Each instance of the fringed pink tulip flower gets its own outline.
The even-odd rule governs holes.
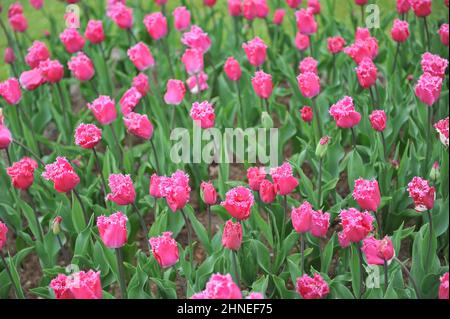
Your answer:
[[[309,10],[315,15],[319,14],[321,11],[321,5],[319,0],[308,0],[307,2],[307,6],[308,10]]]
[[[12,181],[13,186],[18,189],[25,190],[29,188],[33,184],[34,180],[34,174],[35,170],[38,166],[36,161],[28,157],[23,157],[20,161],[16,162],[10,167],[7,168],[7,173],[10,177]]]
[[[119,102],[119,104],[121,108],[122,113],[124,116],[128,116],[134,109],[139,103],[142,97],[142,94],[134,87],[132,87],[126,91],[125,92],[121,98]]]
[[[129,29],[132,27],[133,23],[133,9],[128,7],[123,4],[125,3],[117,2],[117,3],[113,5],[108,8],[108,15],[120,29]]]
[[[274,184],[270,182],[271,181],[264,179],[261,183],[259,189],[259,195],[263,203],[268,204],[272,203],[275,199],[276,197],[276,193]]]
[[[373,230],[373,225],[374,217],[370,213],[366,212],[361,212],[354,208],[349,208],[349,209],[341,211],[339,215],[341,220],[341,225],[343,229],[340,235],[340,242],[348,244],[349,243],[357,243],[367,237],[369,233]]]
[[[251,167],[247,169],[247,177],[250,189],[254,191],[259,191],[261,183],[265,180],[266,174],[265,169],[262,167]]]
[[[352,97],[346,96],[335,104],[331,106],[329,112],[336,122],[336,125],[341,128],[351,128],[359,124],[361,119],[361,115],[355,109]]]
[[[22,72],[20,76],[19,81],[22,87],[23,88],[29,91],[32,91],[36,89],[40,86],[45,83],[45,79],[44,79],[40,70],[36,68],[37,69],[33,69],[26,71]]]
[[[323,213],[323,212],[319,210],[320,211],[313,211],[311,217],[311,225],[310,229],[311,233],[314,237],[318,237],[321,238],[326,237],[327,232],[329,227],[330,219],[330,214],[328,213]]]
[[[0,83],[0,96],[4,98],[7,103],[11,105],[15,105],[19,103],[21,101],[22,95],[22,94],[19,81],[15,78],[10,78]]]
[[[369,30],[365,28],[358,27],[355,36],[355,42],[351,45],[345,48],[344,47],[344,52],[353,59],[356,64],[359,64],[365,58],[369,58],[373,60],[378,54],[379,48],[378,42],[376,38],[371,36]]]
[[[224,70],[228,78],[232,81],[239,81],[242,75],[242,71],[239,62],[233,57],[229,57],[226,61],[224,66]]]
[[[446,119],[439,120],[436,124],[435,122],[434,127],[438,133],[440,138],[441,143],[446,147],[448,148],[449,146],[449,117],[444,118]]]
[[[193,25],[190,30],[189,32],[185,32],[181,38],[181,42],[188,47],[192,49],[194,49],[203,53],[204,54],[205,53],[210,49],[211,45],[211,40],[208,35],[208,34],[203,31],[199,26]]]
[[[212,183],[210,182],[202,182],[200,187],[201,191],[201,196],[205,204],[210,205],[215,205],[217,201],[217,192]]]
[[[387,117],[385,112],[382,110],[375,110],[370,114],[369,118],[371,125],[373,129],[379,132],[383,132],[385,130],[386,126]]]
[[[208,80],[208,75],[203,72],[198,73],[200,74],[190,76],[186,81],[187,87],[188,85],[189,91],[193,94],[197,94],[200,92],[207,90],[209,87],[207,82]]]
[[[14,63],[16,59],[14,51],[11,47],[6,47],[4,53],[4,62],[7,64],[12,64]]]
[[[13,4],[12,3],[8,10],[8,20],[10,24],[12,29],[16,32],[20,32],[21,33],[25,32],[28,28],[28,22],[26,18],[23,13],[23,9],[21,3],[17,2]]]
[[[154,67],[155,63],[154,59],[149,48],[142,42],[139,42],[128,50],[127,52],[128,56],[133,63],[139,71],[144,71],[150,68]]]
[[[91,103],[86,104],[92,112],[97,121],[103,125],[108,125],[115,121],[117,117],[117,113],[114,101],[108,96],[101,95]]]
[[[404,14],[408,13],[411,7],[410,0],[397,0],[396,3],[396,9],[399,14]]]
[[[40,62],[39,67],[39,69],[43,78],[45,82],[52,83],[58,83],[63,78],[64,74],[64,68],[62,64],[57,60],[51,60],[50,59]]]
[[[434,207],[434,203],[436,196],[435,186],[430,186],[429,182],[426,180],[416,176],[408,183],[408,187],[407,189],[409,193],[409,197],[413,199],[416,212],[422,212],[430,210]]]
[[[5,224],[0,221],[0,252],[6,244],[7,240],[7,236],[8,228]]]
[[[344,49],[345,43],[346,45],[345,39],[340,36],[336,36],[334,37],[329,37],[327,40],[327,48],[330,53],[335,54],[339,53],[340,52]]]
[[[56,299],[101,299],[103,294],[102,289],[100,276],[100,272],[96,272],[90,269],[88,272],[82,271],[75,273],[70,276],[60,274],[50,282],[50,287],[55,295]]]
[[[441,277],[440,278],[440,282],[438,295],[439,299],[446,300],[450,299],[449,298],[449,272],[447,272]],[[1,248],[1,244],[0,246]]]
[[[310,10],[305,9],[301,9],[295,12],[295,14],[298,31],[303,34],[306,35],[310,35],[316,33],[318,27],[313,14]]]
[[[432,1],[430,0],[410,0],[410,3],[415,15],[418,17],[426,17],[431,14],[432,8]]]
[[[171,175],[170,179],[159,185],[170,209],[174,212],[178,210],[183,209],[189,201],[191,189],[189,185],[189,176],[184,171],[178,170]]]
[[[101,20],[89,20],[85,32],[85,37],[93,44],[98,44],[104,41],[105,40],[105,36],[103,26],[103,24]]]
[[[299,183],[297,179],[293,176],[292,167],[289,163],[285,162],[281,166],[273,168],[270,171],[275,188],[277,194],[284,196],[289,194],[297,187]]]
[[[159,176],[155,174],[153,174],[150,179],[149,194],[153,197],[157,198],[161,198],[164,197],[167,189],[170,185],[170,178],[169,178],[165,176]]]
[[[212,104],[206,101],[204,101],[200,103],[198,102],[194,102],[190,111],[190,115],[193,121],[200,127],[204,129],[210,128],[214,126],[215,121],[215,117],[214,108]]]
[[[418,98],[425,104],[430,107],[439,99],[442,87],[443,78],[435,76],[428,73],[423,73],[419,79],[415,87],[415,93]]]
[[[157,237],[153,237],[149,240],[151,247],[153,256],[162,268],[168,268],[176,264],[179,260],[179,252],[177,242],[171,237],[173,232],[164,232],[161,236]]]
[[[376,66],[372,61],[372,60],[368,58],[364,58],[361,62],[356,69],[356,72],[358,80],[360,84],[363,88],[367,89],[374,85],[376,85],[375,84],[377,80],[377,73],[378,71]]]
[[[235,17],[240,16],[242,13],[242,9],[241,0],[228,0],[228,11],[230,15],[230,16]]]
[[[79,32],[74,28],[66,28],[60,35],[60,39],[63,44],[64,45],[67,52],[71,54],[82,50],[85,44],[85,40]]]
[[[34,41],[32,46],[28,49],[28,52],[25,58],[26,63],[32,68],[34,68],[38,67],[40,62],[49,59],[50,55],[50,53],[44,42],[38,41]]]
[[[111,191],[106,197],[107,200],[111,201],[120,206],[125,206],[134,203],[136,198],[136,194],[134,186],[130,175],[116,174],[110,174],[108,184]]]
[[[442,24],[438,32],[439,35],[442,43],[443,44],[448,47],[449,45],[449,24],[447,23],[443,23],[445,24]]]
[[[2,114],[2,110],[0,108],[0,150],[7,149],[11,143],[12,141],[12,136],[10,131],[4,124],[4,118]]]
[[[144,21],[143,21],[148,33],[153,40],[158,40],[166,36],[168,32],[167,21],[166,17],[160,12],[156,12],[145,16]]]
[[[410,35],[409,28],[409,24],[407,21],[403,21],[395,18],[394,23],[391,32],[392,39],[397,42],[402,43],[406,41],[409,37]]]
[[[291,8],[294,9],[296,9],[302,2],[302,0],[286,0],[287,5]]]
[[[258,292],[253,292],[249,294],[246,298],[246,299],[250,299],[261,300],[265,299],[263,294]]]
[[[165,103],[171,105],[179,105],[182,101],[185,95],[186,91],[185,85],[184,85],[183,81],[179,80],[171,79],[167,82],[166,94],[165,92],[164,99]]]
[[[229,190],[226,194],[226,198],[221,204],[228,212],[231,216],[239,220],[245,220],[250,217],[251,209],[254,203],[254,198],[251,192],[248,188],[242,186],[238,186]]]
[[[311,57],[306,57],[306,58],[302,60],[299,64],[299,69],[300,73],[312,72],[313,73],[318,74],[318,61]]]
[[[75,130],[75,144],[83,148],[88,149],[92,149],[101,141],[102,137],[102,130],[97,127],[93,124],[85,124],[81,123]]]
[[[310,46],[310,39],[308,35],[305,35],[299,32],[297,32],[295,39],[295,44],[298,50],[303,51],[307,50]]]
[[[147,95],[150,90],[149,79],[147,75],[143,73],[140,73],[140,74],[133,78],[132,86],[137,89],[138,92],[143,96]]]
[[[355,180],[354,184],[353,197],[357,202],[362,209],[375,212],[377,211],[381,201],[381,197],[377,180],[365,180],[360,178]]]
[[[95,75],[95,71],[94,66],[90,58],[82,52],[79,52],[76,56],[72,56],[70,61],[68,63],[68,68],[72,73],[74,77],[81,81],[89,81]]]
[[[306,122],[307,123],[311,123],[313,119],[314,114],[313,113],[313,109],[309,106],[305,106],[301,108],[300,112],[302,120]]]
[[[274,24],[277,25],[281,25],[283,22],[286,12],[284,9],[277,9],[274,14],[273,21]]]
[[[72,190],[79,184],[80,180],[79,176],[76,173],[73,168],[70,164],[65,157],[57,157],[55,162],[51,164],[45,165],[45,171],[41,174],[44,179],[52,181],[54,184],[54,188],[57,192],[64,193],[70,192]]]
[[[265,61],[267,53],[267,46],[264,42],[263,40],[258,37],[256,37],[252,40],[248,41],[248,42],[243,44],[242,46],[247,56],[247,58],[249,62],[252,66],[257,67],[261,66]]]
[[[262,71],[257,71],[251,81],[252,81],[252,85],[255,92],[258,97],[262,99],[269,99],[271,95],[273,90],[272,75],[268,74],[261,70]]]
[[[124,122],[128,132],[133,135],[140,138],[148,140],[152,138],[153,132],[153,125],[149,120],[146,114],[142,115],[137,113],[131,112],[124,117]]]
[[[182,56],[181,60],[183,63],[185,67],[186,71],[189,75],[194,75],[200,73],[203,69],[204,66],[203,53],[195,49],[187,49]]]
[[[318,95],[320,92],[321,87],[320,86],[320,78],[315,73],[311,72],[304,72],[306,73],[301,73],[297,78],[298,85],[301,92],[304,97],[308,98],[312,98]]]
[[[100,236],[103,242],[106,247],[114,249],[122,247],[126,244],[127,238],[127,217],[121,212],[117,212],[108,216],[99,216],[97,219],[97,225]]]
[[[228,220],[225,224],[222,237],[222,244],[225,248],[236,251],[239,250],[240,246],[241,246],[243,233],[242,232],[242,227],[240,223],[238,222],[234,223],[232,220]]]
[[[43,7],[43,2],[45,1],[41,0],[29,0],[30,4],[34,9],[39,10]]]
[[[187,29],[190,25],[191,21],[191,16],[190,12],[186,7],[182,6],[174,9],[173,13],[174,21],[174,25],[175,29],[179,31],[183,31]]]
[[[373,237],[369,237],[363,240],[363,244],[361,249],[364,254],[369,265],[384,265],[385,261],[387,263],[391,261],[395,255],[393,244],[390,238],[386,236],[382,240],[378,240]]]
[[[266,0],[255,0],[256,6],[256,17],[260,19],[264,19],[268,16],[269,12],[269,7]]]
[[[293,207],[291,213],[291,219],[293,227],[297,233],[305,233],[311,230],[311,222],[313,213],[313,209],[311,205],[308,201],[304,201],[298,208]]]
[[[428,52],[427,52],[422,55],[421,64],[422,69],[424,73],[428,73],[433,76],[438,77],[444,78],[445,77],[445,73],[448,66],[448,60],[437,55],[432,54]]]
[[[296,286],[296,290],[299,295],[304,299],[322,299],[326,297],[330,292],[329,287],[326,281],[316,272],[312,278],[305,274],[301,277],[297,279]]]
[[[249,21],[253,21],[257,16],[257,0],[242,0],[241,9],[242,7],[242,14],[245,19]]]
[[[236,283],[234,283],[232,278],[230,274],[223,275],[219,274],[213,274],[209,280],[206,285],[205,293],[206,299],[242,299],[242,294],[239,288]]]

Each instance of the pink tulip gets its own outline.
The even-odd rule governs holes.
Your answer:
[[[92,62],[89,57],[84,54],[83,52],[79,52],[76,56],[72,56],[71,60],[68,63],[68,67],[72,72],[73,76],[80,81],[89,81],[95,75],[95,71],[94,66]]]
[[[304,72],[306,73],[301,73],[297,78],[299,88],[303,96],[307,98],[312,98],[318,95],[320,92],[321,87],[320,86],[320,79],[315,73],[309,72]]]
[[[310,44],[310,39],[308,35],[305,35],[299,32],[297,32],[295,39],[295,43],[298,50],[303,51],[304,51],[309,48]]]
[[[4,53],[4,62],[7,64],[12,64],[14,63],[16,58],[15,55],[14,50],[10,47],[6,47]]]
[[[313,115],[313,110],[312,108],[308,106],[304,106],[300,111],[302,120],[306,122],[307,123],[311,123],[313,119],[314,113]]]
[[[446,119],[439,120],[436,124],[435,122],[434,127],[438,133],[440,138],[441,143],[446,147],[448,148],[449,146],[449,117],[444,118]]]
[[[430,210],[434,207],[434,203],[436,195],[435,187],[429,185],[429,182],[426,180],[416,176],[408,183],[408,187],[407,189],[409,193],[409,197],[413,199],[416,211],[421,212],[425,211]]]
[[[205,294],[206,299],[242,299],[242,294],[238,286],[234,283],[230,274],[223,275],[219,274],[213,274],[209,280],[206,285]]]
[[[329,287],[325,280],[317,273],[315,272],[314,277],[310,277],[306,274],[296,280],[296,290],[300,296],[304,299],[322,299],[326,297],[330,292]]]
[[[142,42],[139,42],[128,50],[127,52],[128,56],[133,63],[139,71],[143,71],[148,69],[154,67],[155,63],[154,59],[149,48]]]
[[[131,112],[124,117],[124,123],[129,133],[137,137],[144,139],[151,139],[153,132],[153,127],[146,114],[142,115],[134,112]]]
[[[449,24],[445,23],[443,24],[442,24],[438,32],[442,43],[443,44],[448,47],[449,45]]]
[[[336,54],[342,51],[346,43],[344,39],[340,36],[335,36],[337,37],[331,37],[327,39],[327,47],[329,52],[333,54]]]
[[[7,103],[11,105],[15,105],[19,103],[22,97],[22,95],[19,81],[15,78],[10,78],[0,83],[0,96],[4,98]]]
[[[249,21],[250,21],[254,20],[257,16],[257,0],[243,0],[242,3],[241,7],[242,9],[242,14],[245,19]]]
[[[203,53],[195,49],[186,49],[181,59],[184,65],[186,70],[189,75],[192,75],[200,73],[203,69],[204,65],[203,58]]]
[[[355,36],[355,42],[351,45],[345,48],[344,47],[344,52],[348,55],[354,60],[357,65],[365,58],[369,58],[373,60],[378,54],[379,47],[377,39],[371,36],[369,30],[365,28],[358,27]]]
[[[273,21],[274,24],[277,25],[281,25],[283,22],[286,12],[284,9],[277,9],[274,14]]]
[[[281,166],[277,167],[271,169],[270,172],[277,194],[284,196],[289,194],[297,187],[299,183],[297,179],[293,176],[292,169],[291,165],[285,161]]]
[[[206,6],[211,7],[212,7],[216,4],[217,0],[204,0],[203,2]]]
[[[184,33],[181,39],[181,42],[188,47],[192,49],[194,49],[204,54],[205,53],[210,49],[211,45],[211,41],[207,33],[204,32],[199,26],[193,25],[190,30],[189,32]]]
[[[430,0],[410,0],[410,3],[415,15],[418,17],[425,17],[431,14],[432,8],[432,1]]]
[[[81,123],[75,130],[75,144],[85,149],[91,149],[95,147],[101,140],[102,136],[102,130],[97,127],[93,124],[85,124]]]
[[[75,28],[66,28],[60,35],[60,39],[61,41],[64,45],[67,52],[72,54],[82,50],[85,44],[85,40]]]
[[[352,97],[346,96],[335,104],[330,107],[329,113],[334,119],[336,121],[336,125],[341,128],[351,128],[359,124],[361,119],[361,115],[355,109]]]
[[[111,174],[109,177],[108,183],[111,193],[107,194],[106,197],[107,200],[111,201],[120,206],[125,206],[134,203],[136,198],[136,194],[134,186],[130,175],[116,174]]]
[[[117,114],[114,101],[108,96],[101,95],[91,103],[87,104],[88,108],[93,112],[94,116],[97,120],[97,121],[103,125],[108,125],[117,119]]]
[[[229,57],[225,63],[224,68],[224,70],[226,74],[231,81],[239,81],[242,75],[242,71],[239,62],[233,57]]]
[[[433,76],[438,77],[444,78],[445,77],[445,73],[448,66],[448,60],[437,55],[432,54],[428,52],[427,52],[422,55],[421,63],[422,69],[424,73],[428,73]]]
[[[265,169],[262,167],[251,167],[247,169],[247,177],[249,184],[250,189],[254,191],[259,191],[261,183],[265,180],[266,174]]]
[[[149,34],[153,40],[158,40],[166,36],[168,32],[167,24],[167,20],[161,12],[157,12],[145,16],[144,21],[143,21],[146,28]]]
[[[415,93],[418,98],[425,104],[430,107],[439,99],[442,87],[443,78],[434,76],[428,73],[423,73],[419,79],[415,87]]]
[[[123,115],[126,116],[134,110],[134,109],[139,103],[142,97],[141,93],[134,87],[132,87],[126,91],[125,92],[121,98],[119,102],[121,109]]]
[[[371,125],[373,129],[379,132],[383,132],[384,131],[386,127],[386,123],[387,119],[386,114],[383,110],[374,110],[370,115],[370,117],[369,117]]]
[[[363,88],[367,89],[376,84],[377,78],[377,73],[378,71],[376,66],[372,61],[371,59],[367,58],[365,58],[358,66],[356,69],[357,77],[360,84]]]
[[[185,30],[190,26],[191,20],[191,16],[190,11],[186,9],[187,8],[182,6],[174,9],[173,13],[174,19],[174,26],[176,30],[181,31]]]
[[[363,6],[367,4],[368,2],[368,0],[355,0],[355,4],[358,5]]]
[[[133,78],[132,86],[137,89],[138,92],[143,96],[147,95],[150,90],[149,81],[147,74],[141,73],[140,74]]]
[[[12,136],[10,131],[4,124],[4,118],[2,114],[1,113],[1,108],[0,110],[0,150],[7,149],[11,143],[12,141]]]
[[[330,215],[329,213],[324,213],[321,211],[313,211],[311,217],[311,223],[310,230],[312,235],[316,237],[326,237],[327,232],[329,227]]]
[[[215,205],[217,201],[217,192],[212,183],[210,182],[202,182],[200,187],[201,191],[201,196],[206,205]]]
[[[299,64],[299,69],[300,73],[312,72],[313,73],[318,74],[318,61],[311,57],[305,57]]]
[[[306,201],[301,204],[301,206],[297,208],[293,207],[291,213],[291,220],[294,228],[296,232],[301,233],[305,233],[311,230],[311,224],[312,216],[314,211],[310,203]]]
[[[260,300],[264,299],[264,295],[261,293],[257,292],[253,292],[249,294],[246,298],[246,299],[250,299],[251,301],[251,299]]]
[[[34,174],[35,170],[38,166],[37,161],[27,157],[23,157],[20,161],[16,162],[10,167],[7,168],[7,173],[10,177],[12,181],[12,185],[17,189],[25,190],[29,188],[33,184],[34,180]]]
[[[87,25],[85,33],[85,37],[93,44],[98,44],[104,41],[105,40],[105,36],[103,28],[103,25],[101,20],[89,20],[89,21]]]
[[[108,15],[115,23],[119,28],[124,29],[129,29],[132,27],[133,23],[133,9],[125,6],[124,3],[122,3],[118,2],[108,8]]]
[[[29,91],[33,91],[34,90],[46,82],[42,75],[40,70],[38,69],[33,69],[31,70],[22,72],[20,76],[19,81],[22,87],[23,88]]]
[[[395,18],[393,26],[391,30],[391,35],[394,41],[401,43],[406,41],[409,37],[410,35],[409,28],[409,24],[407,21],[403,21]]]
[[[261,19],[265,19],[268,16],[269,12],[269,8],[266,0],[254,0],[256,5],[256,17]]]
[[[5,224],[0,221],[0,252],[6,244],[7,240],[7,236],[8,228]]]
[[[58,192],[62,193],[66,193],[74,189],[79,183],[80,179],[70,164],[65,157],[57,157],[55,162],[51,164],[47,164],[45,167],[45,171],[42,173],[42,177],[47,180],[51,180],[54,184],[54,189]]]
[[[399,14],[403,14],[408,13],[411,7],[410,0],[397,0],[396,7],[397,11]]]
[[[250,217],[251,209],[254,203],[254,198],[250,190],[242,186],[238,186],[229,190],[226,194],[226,199],[220,203],[228,212],[231,216],[239,220],[245,220]]]
[[[172,174],[169,180],[167,180],[162,184],[160,184],[160,189],[165,188],[162,192],[170,209],[174,212],[184,208],[189,200],[190,194],[191,189],[189,185],[189,177],[184,171],[178,170]]]
[[[179,258],[179,252],[177,242],[171,237],[173,233],[169,232],[164,232],[161,236],[157,237],[153,237],[149,240],[154,258],[156,259],[159,265],[163,268],[168,268],[174,265],[178,262]]]
[[[40,62],[46,60],[50,57],[50,53],[46,46],[43,42],[38,41],[34,41],[32,46],[28,49],[28,52],[25,58],[26,63],[32,68],[34,68],[38,67]]]
[[[17,3],[12,5],[11,4],[10,10],[8,12],[8,19],[12,29],[16,32],[22,33],[26,31],[28,28],[28,22],[26,18],[23,14],[22,12],[15,14],[11,8],[14,6],[21,5]]]
[[[295,9],[301,4],[302,0],[286,0],[286,2],[290,8]]]
[[[297,27],[299,32],[305,35],[310,35],[316,33],[318,28],[313,13],[310,11],[305,9],[301,9],[297,11],[296,10],[295,15],[297,23]]]
[[[394,247],[390,238],[386,236],[383,240],[378,240],[373,237],[369,237],[363,240],[363,244],[361,249],[364,254],[369,265],[384,265],[385,262],[390,262],[395,255]]]
[[[60,82],[64,75],[64,68],[62,64],[57,60],[52,60],[48,59],[48,60],[40,62],[39,67],[39,69],[43,78],[45,82],[51,83],[55,83]]]
[[[320,0],[308,0],[307,5],[309,10],[315,15],[319,14],[321,11],[321,5],[319,1]]]
[[[166,92],[164,96],[164,100],[166,104],[173,105],[179,105],[182,101],[186,92],[186,89],[184,83],[180,80],[170,79],[167,83],[167,87]]]
[[[248,42],[243,44],[242,46],[247,56],[249,63],[253,66],[258,67],[265,63],[267,47],[263,40],[258,37],[256,37],[252,40],[248,41]]]
[[[345,238],[345,242],[357,243],[366,238],[369,233],[373,230],[373,223],[374,217],[370,213],[366,212],[361,212],[354,208],[350,208],[347,210],[341,210],[339,215],[341,220],[341,225],[343,229],[342,234],[343,238]]]
[[[377,180],[365,180],[360,178],[355,180],[354,184],[353,197],[357,202],[362,209],[375,212],[377,211],[381,201],[381,197]]]
[[[203,72],[198,73],[200,74],[194,75],[193,75],[186,80],[186,83],[188,87],[190,92],[193,94],[197,94],[200,92],[207,90],[209,87],[207,82],[208,78],[207,74]]]
[[[268,180],[263,180],[260,185],[259,190],[259,194],[262,202],[266,204],[270,204],[271,203],[275,200],[276,196],[275,186]]]
[[[170,182],[168,177],[162,176],[158,176],[157,174],[153,174],[150,179],[149,194],[153,197],[157,198],[161,198],[165,196],[165,187],[166,185],[170,186]]]
[[[230,16],[235,17],[240,16],[242,13],[242,9],[241,0],[228,0],[228,11],[230,15]]]
[[[97,219],[97,225],[100,236],[103,242],[106,247],[114,249],[123,247],[126,243],[127,239],[127,217],[121,212],[117,212],[108,216],[101,215]]]
[[[200,103],[198,102],[194,102],[190,111],[190,115],[193,121],[200,127],[204,129],[210,128],[214,126],[215,119],[215,115],[213,105],[206,101],[204,101]]]
[[[87,272],[81,271],[68,276],[60,274],[50,282],[50,287],[55,295],[56,299],[101,299],[103,293],[100,278],[100,272],[95,272],[90,270]]]
[[[240,223],[238,222],[234,223],[232,220],[228,220],[225,224],[222,237],[222,244],[225,248],[236,251],[239,250],[240,246],[241,246],[243,233],[242,232],[242,227]]]
[[[263,71],[257,71],[251,81],[252,81],[253,88],[258,97],[262,98],[263,99],[269,99],[272,93],[273,88],[272,77],[271,75],[266,73]]]
[[[29,1],[31,6],[37,10],[40,10],[42,8],[43,4],[43,0],[31,0]]]
[[[446,272],[440,279],[439,294],[438,292],[439,299],[448,300],[449,298],[449,272]],[[0,246],[1,248],[1,244]]]

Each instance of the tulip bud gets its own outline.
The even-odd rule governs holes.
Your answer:
[[[60,225],[62,221],[62,217],[60,216],[56,216],[52,223],[52,230],[54,235],[58,235],[61,231],[61,229]]]
[[[262,111],[261,119],[263,127],[267,129],[273,128],[273,126],[274,124],[272,119],[268,113],[264,111],[263,113]]]
[[[439,163],[437,162],[435,162],[432,167],[431,171],[430,172],[430,179],[433,181],[437,181],[440,177],[440,170]]]
[[[316,152],[315,153],[317,157],[322,158],[324,157],[327,151],[330,139],[332,138],[328,136],[325,136],[321,138],[316,148]]]

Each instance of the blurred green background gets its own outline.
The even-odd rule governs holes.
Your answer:
[[[8,8],[12,3],[19,2],[23,5],[25,14],[28,20],[29,26],[27,33],[29,38],[33,39],[44,39],[44,32],[50,29],[50,24],[47,16],[50,15],[56,20],[58,31],[63,31],[64,27],[64,15],[67,4],[65,0],[44,0],[44,10],[36,10],[29,4],[29,0],[0,0],[4,10],[0,15],[4,23],[8,26],[7,15]],[[352,12],[356,17],[360,18],[360,8],[354,4],[354,0],[321,0],[322,14],[329,15],[335,15],[337,20],[345,24],[350,23],[350,17],[349,12]],[[135,7],[139,6],[143,8],[143,12],[139,13],[139,16],[149,12],[158,10],[153,0],[127,0],[127,5]],[[381,17],[389,13],[395,12],[395,0],[373,0],[369,3],[379,4]],[[0,41],[0,53],[1,57],[0,72],[0,79],[3,80],[8,76],[8,69],[3,60],[3,54],[6,43],[6,39],[2,31]],[[444,4],[444,0],[433,0],[433,14],[442,17],[444,12],[448,11]],[[96,10],[100,10],[101,7],[105,5],[106,0],[82,0]],[[194,13],[209,9],[205,8],[203,4],[203,0],[186,0],[189,6],[194,6],[199,10]],[[218,0],[216,10],[226,13],[227,0]],[[270,6],[274,8],[281,4],[284,8],[288,8],[284,0],[268,0]],[[169,0],[167,9],[170,13],[174,7],[181,5],[181,0]],[[331,5],[334,1],[335,10],[332,11]],[[302,1],[302,7],[306,6],[306,0]],[[201,14],[208,14],[207,10]],[[272,15],[268,16],[271,20]],[[142,23],[138,20],[137,23]]]

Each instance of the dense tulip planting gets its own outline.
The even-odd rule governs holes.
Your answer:
[[[385,0],[381,1],[287,0],[159,0],[137,1],[113,0],[22,1],[3,1],[0,5],[1,49],[4,56],[0,74],[0,298],[110,299],[115,298],[268,299],[449,298],[449,155],[448,0]],[[226,140],[226,130],[233,130],[236,139]],[[48,29],[36,32],[43,23]],[[251,132],[258,132],[258,139],[252,138]]]

